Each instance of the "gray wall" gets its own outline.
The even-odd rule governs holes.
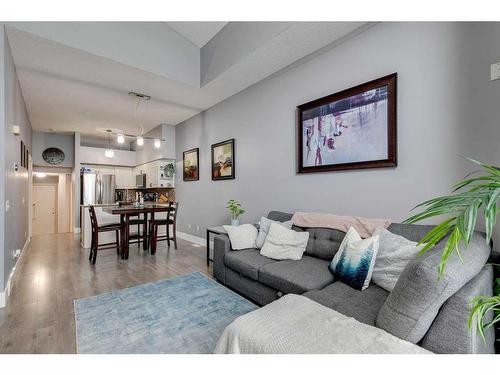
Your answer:
[[[5,287],[4,282],[4,250],[5,214],[5,151],[5,132],[1,131],[5,126],[5,61],[4,62],[6,40],[5,33],[4,24],[0,23],[0,151],[0,176],[0,294],[4,291]]]
[[[44,150],[50,147],[54,147],[58,148],[64,152],[65,158],[63,162],[57,165],[57,167],[74,167],[74,135],[57,134],[42,132],[33,132],[33,164],[36,166],[55,166],[48,163],[43,159],[42,154]]]
[[[14,65],[9,45],[5,35],[3,35],[4,45],[5,93],[5,120],[4,125],[5,147],[5,179],[4,183],[5,189],[5,200],[10,202],[10,210],[5,213],[3,257],[4,263],[3,284],[4,288],[14,264],[12,251],[16,249],[22,249],[28,237],[29,223],[29,187],[28,170],[21,167],[20,152],[20,142],[23,141],[31,152],[32,148],[32,131],[30,122]],[[12,130],[13,124],[21,127],[21,134],[17,136],[13,135]],[[16,163],[19,168],[17,172],[13,169]]]
[[[489,73],[488,58],[470,64],[474,58],[470,43],[473,38],[474,24],[441,23],[380,23],[334,48],[274,75],[181,124],[176,127],[177,168],[182,171],[182,152],[194,147],[200,147],[200,181],[183,183],[181,173],[177,173],[176,196],[181,203],[178,229],[203,238],[206,227],[230,222],[225,203],[230,199],[239,200],[248,212],[242,217],[242,222],[254,222],[272,209],[292,212],[302,210],[387,218],[398,222],[409,216],[411,208],[421,201],[449,192],[452,185],[463,176],[468,164],[458,156],[471,154],[473,146],[466,137],[472,132],[470,118],[476,104],[472,99],[477,94],[469,89],[470,80],[481,74],[481,86],[491,84],[486,78]],[[394,72],[398,73],[398,168],[392,168],[297,175],[295,171],[295,110],[297,105]],[[236,138],[236,180],[210,181],[210,144],[231,138]],[[489,146],[498,159],[498,125],[496,137]],[[489,107],[491,118],[498,118],[498,100]],[[494,46],[498,50],[498,38],[491,38],[485,51]],[[481,35],[488,31],[480,29],[476,32]],[[493,123],[483,124],[488,130]],[[498,94],[498,84],[494,90]]]

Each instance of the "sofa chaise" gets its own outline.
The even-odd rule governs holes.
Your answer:
[[[279,261],[262,256],[257,248],[232,251],[228,235],[219,235],[214,238],[214,277],[220,282],[262,306],[271,303],[286,294],[299,294],[366,324],[383,329],[395,336],[421,346],[434,353],[494,353],[494,329],[487,330],[484,339],[473,330],[469,330],[467,324],[472,298],[479,295],[493,295],[493,269],[487,262],[492,249],[486,244],[484,233],[476,232],[467,251],[462,252],[462,261],[455,254],[449,258],[443,278],[438,279],[438,266],[444,241],[426,253],[408,263],[391,293],[372,283],[363,291],[356,290],[335,279],[328,266],[339,247],[345,233],[327,228],[301,228],[293,226],[296,231],[307,230],[310,234],[306,250],[300,261],[285,260]],[[433,226],[392,223],[387,230],[413,241],[418,241]],[[292,214],[275,211],[270,211],[268,219],[284,222],[291,219]]]

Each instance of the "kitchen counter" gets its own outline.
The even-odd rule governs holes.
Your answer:
[[[110,204],[94,204],[93,206],[96,207],[104,207],[115,206],[119,204],[117,203],[114,203]],[[80,205],[80,207],[89,207],[93,205],[87,204],[85,205]]]

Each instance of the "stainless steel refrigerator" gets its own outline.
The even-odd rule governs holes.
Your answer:
[[[84,173],[81,177],[82,204],[86,205],[107,204],[115,203],[115,175],[105,174]]]

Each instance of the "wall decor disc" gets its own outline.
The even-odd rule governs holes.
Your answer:
[[[57,148],[55,148],[51,147],[44,150],[42,154],[43,159],[48,163],[53,165],[62,163],[65,159],[65,155],[63,151]]]

